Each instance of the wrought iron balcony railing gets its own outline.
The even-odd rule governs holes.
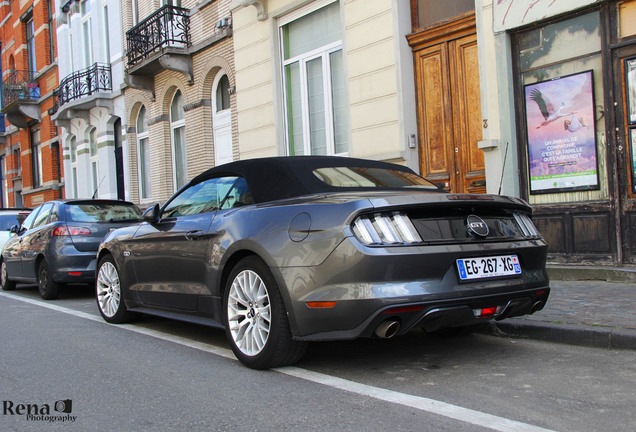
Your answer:
[[[34,80],[35,72],[31,71],[22,71],[18,70],[11,73],[5,78],[2,84],[3,98],[4,107],[3,108],[11,105],[15,102],[22,101],[37,101],[40,97],[40,89],[38,83]]]
[[[112,91],[111,67],[107,64],[94,63],[91,67],[73,73],[67,76],[61,81],[57,91],[57,105],[61,106],[70,101],[99,92],[108,92]]]
[[[165,5],[153,14],[126,32],[128,66],[134,65],[159,49],[166,47],[185,47],[191,45],[190,24],[189,10],[184,8],[169,5]]]

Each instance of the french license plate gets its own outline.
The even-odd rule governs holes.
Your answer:
[[[466,280],[506,276],[511,276],[520,275],[522,272],[517,255],[507,255],[503,256],[470,258],[456,260],[459,274],[461,280]]]

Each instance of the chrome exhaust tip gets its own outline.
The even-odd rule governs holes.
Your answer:
[[[391,338],[398,333],[401,324],[397,321],[388,320],[383,322],[376,328],[375,333],[378,337],[385,339]]]
[[[539,310],[543,307],[544,303],[541,301],[536,301],[532,306],[530,312],[530,314],[532,314]]]

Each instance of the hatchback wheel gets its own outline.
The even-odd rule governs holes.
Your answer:
[[[7,268],[6,264],[4,260],[2,260],[0,264],[0,283],[4,291],[9,291],[15,289],[16,285],[16,282],[14,281],[9,280]]]
[[[108,255],[103,258],[99,262],[96,280],[96,299],[99,310],[105,321],[112,323],[121,323],[128,322],[137,317],[137,314],[130,312],[127,308],[122,297],[122,285],[120,277],[112,256]]]
[[[54,281],[46,260],[41,260],[38,271],[38,284],[39,292],[42,298],[46,300],[50,300],[55,299],[58,297],[60,289],[60,283]]]
[[[248,367],[256,369],[265,369],[292,364],[298,361],[306,351],[307,343],[293,341],[285,307],[277,284],[271,272],[265,263],[257,257],[247,257],[240,261],[231,272],[224,294],[226,333],[232,349],[237,358]]]

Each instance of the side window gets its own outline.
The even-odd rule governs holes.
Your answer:
[[[57,205],[53,204],[51,211],[50,217],[49,219],[49,223],[57,222],[59,219],[59,210]]]
[[[49,216],[50,216],[53,205],[52,203],[48,203],[43,205],[34,222],[32,228],[35,228],[45,224],[48,223]]]
[[[226,197],[237,181],[239,177],[220,177],[205,180],[199,183],[192,185],[183,191],[164,207],[162,217],[174,217],[192,215],[215,211],[220,209]]]
[[[22,224],[22,228],[27,229],[27,230],[31,228],[33,224],[33,223],[36,218],[41,207],[37,207],[39,208],[34,209],[25,219]]]
[[[221,206],[221,209],[225,209],[234,208],[249,204],[253,204],[254,202],[246,181],[244,178],[237,178],[233,185],[231,189],[225,198]]]

